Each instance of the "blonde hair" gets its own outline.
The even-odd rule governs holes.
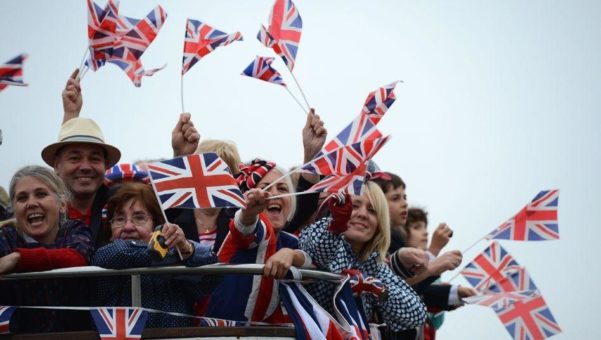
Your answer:
[[[219,157],[225,161],[233,175],[237,175],[240,171],[239,167],[241,160],[238,150],[234,142],[222,140],[214,140],[208,139],[202,141],[198,146],[195,152],[197,154],[201,153],[212,152],[216,153]]]
[[[360,260],[364,261],[368,259],[369,255],[375,251],[378,253],[378,262],[384,262],[391,242],[389,213],[387,201],[386,197],[380,187],[375,182],[367,181],[363,188],[374,210],[375,210],[378,223],[377,229],[372,239],[365,243],[358,256]]]

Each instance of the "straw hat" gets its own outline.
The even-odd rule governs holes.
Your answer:
[[[84,118],[73,118],[64,123],[61,128],[59,133],[58,142],[49,145],[43,149],[41,155],[43,160],[52,167],[54,167],[55,156],[59,149],[67,145],[76,144],[94,144],[100,146],[105,150],[108,163],[107,168],[111,167],[119,161],[121,154],[117,148],[104,142],[104,136],[98,125],[92,119]]]

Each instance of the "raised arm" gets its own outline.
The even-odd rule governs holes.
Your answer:
[[[78,80],[79,69],[75,69],[67,81],[65,88],[62,93],[62,97],[64,113],[62,125],[66,122],[71,119],[79,117],[80,112],[83,104],[83,99],[79,79]]]
[[[193,122],[192,122],[190,113],[181,113],[176,125],[172,131],[172,148],[174,157],[178,157],[188,155],[194,153],[199,145],[200,135],[194,126]]]

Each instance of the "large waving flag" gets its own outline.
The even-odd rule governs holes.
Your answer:
[[[90,55],[86,63],[94,71],[108,62],[115,64],[123,70],[137,87],[141,86],[141,77],[153,75],[165,66],[145,71],[140,59],[145,51],[155,39],[167,18],[167,14],[161,6],[157,6],[143,19],[130,18],[119,14],[119,2],[115,0],[109,0],[104,10],[92,1],[88,0],[88,33],[90,49]]]
[[[188,18],[186,26],[183,57],[182,75],[186,73],[195,63],[216,49],[221,46],[226,46],[235,41],[243,40],[241,33],[237,32],[233,34],[228,34],[218,30],[207,24],[197,20],[189,19]]]
[[[94,71],[104,65],[107,60],[111,57],[117,36],[117,26],[121,24],[118,12],[119,0],[109,0],[104,9],[99,6],[92,0],[87,0],[88,14],[88,34],[90,55],[87,63]]]
[[[131,340],[140,339],[148,317],[148,312],[139,308],[131,307],[101,307],[90,311],[97,328],[101,340]]]
[[[507,330],[514,339],[524,340],[529,339],[535,340],[544,339],[552,336],[561,333],[561,329],[553,316],[542,295],[537,295],[514,301],[505,307],[493,308],[501,321]]]
[[[245,201],[226,163],[214,153],[205,153],[203,154],[196,154],[178,158],[150,163],[147,165],[153,186],[163,209],[179,207],[184,208],[244,207]]]
[[[257,56],[255,60],[249,64],[245,70],[240,75],[245,75],[250,77],[259,79],[267,82],[276,84],[286,86],[279,72],[271,67],[271,63],[275,60],[271,57],[267,57]]]
[[[463,269],[461,273],[472,286],[481,291],[503,292],[536,290],[536,286],[524,267],[521,267],[515,259],[497,242],[494,242],[480,254]]]
[[[7,87],[8,85],[19,86],[27,86],[28,84],[24,83],[23,78],[23,63],[27,58],[27,54],[21,54],[8,61],[6,64],[0,65],[0,91]]]
[[[362,164],[373,158],[378,151],[385,145],[391,136],[385,136],[387,137],[362,140],[356,143],[345,145],[323,155],[319,156],[302,166],[302,169],[312,173],[325,176],[350,174],[354,171]]]
[[[486,239],[502,239],[520,241],[542,241],[559,239],[558,218],[557,212],[558,208],[559,190],[545,190],[538,193],[530,203],[520,210],[517,214],[487,235]]]
[[[0,306],[0,334],[8,334],[10,326],[9,325],[11,317],[15,309],[15,307],[9,306]]]
[[[347,193],[351,195],[362,195],[363,190],[363,186],[367,172],[365,163],[361,163],[353,172],[345,175],[334,175],[328,176],[316,183],[310,188],[306,190],[309,192],[326,192],[334,194],[338,194]]]
[[[323,339],[334,340],[338,339],[342,340],[343,336],[340,331],[340,327],[330,314],[321,307],[299,283],[279,281],[279,287],[280,299],[284,306],[295,327],[296,339]]]
[[[276,0],[270,14],[268,29],[262,26],[257,37],[259,41],[269,48],[272,48],[276,54],[280,56],[291,72],[294,67],[302,30],[302,20],[300,14],[291,0]]]

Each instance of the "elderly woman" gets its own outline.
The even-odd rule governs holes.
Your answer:
[[[182,230],[179,226],[165,222],[159,204],[153,191],[150,186],[142,183],[131,182],[123,185],[109,200],[107,205],[109,222],[107,226],[111,231],[111,243],[98,249],[91,263],[105,268],[118,269],[163,265],[182,264],[188,266],[198,266],[214,263],[218,260],[209,247],[203,247],[197,242],[186,239]],[[209,287],[197,279],[193,281],[186,277],[161,275],[143,275],[141,280],[142,306],[168,312],[176,312],[193,315],[193,303],[204,296]],[[131,283],[129,277],[99,279],[96,290],[98,304],[106,306],[125,306],[131,304]],[[147,322],[148,328],[192,326],[193,319],[173,316],[161,313],[151,313]],[[165,257],[159,261],[147,248],[156,225],[162,225],[162,231],[168,251]]]
[[[284,230],[292,220],[306,221],[317,207],[317,196],[312,208],[304,205],[297,211],[296,197],[291,195],[294,191],[294,187],[289,177],[280,179],[287,172],[270,161],[256,159],[250,163],[240,167],[241,172],[237,178],[240,188],[245,194],[247,208],[238,210],[229,226],[229,232],[218,253],[220,262],[236,264],[251,263],[265,264],[264,277],[240,276],[226,276],[211,296],[207,316],[239,320],[281,322],[286,320],[279,305],[276,283],[272,277],[280,277],[286,273],[294,255],[290,250],[298,247],[298,238]],[[304,163],[310,161],[324,144],[327,133],[320,118],[311,109],[303,130]],[[302,174],[301,179],[305,186],[311,186],[310,181],[314,178],[305,178]],[[279,265],[273,266],[274,259]],[[271,258],[276,252],[278,256]],[[304,186],[299,181],[299,187]],[[286,262],[287,266],[279,263]]]
[[[38,271],[87,265],[93,252],[93,248],[89,228],[80,221],[66,219],[66,204],[69,194],[62,180],[50,169],[38,166],[26,166],[15,173],[10,183],[9,192],[15,215],[15,223],[3,226],[0,230],[0,273]],[[3,282],[0,292],[1,305],[77,305],[81,303],[80,285],[70,280],[40,280],[34,281]],[[11,332],[44,332],[82,329],[90,322],[86,312],[24,309],[17,309],[10,324]]]
[[[300,249],[310,256],[317,267],[334,273],[340,273],[347,270],[358,270],[364,277],[371,276],[381,281],[388,293],[379,299],[371,295],[362,295],[363,304],[368,317],[375,312],[380,312],[384,322],[394,331],[418,327],[424,323],[426,315],[425,306],[411,287],[391,271],[385,260],[390,242],[390,228],[388,210],[385,196],[377,184],[369,181],[364,185],[362,196],[352,196],[345,209],[332,207],[333,218],[327,217],[320,220],[303,231],[300,237]],[[309,290],[319,303],[327,309],[332,310],[333,287],[325,282],[318,282],[308,287]]]

